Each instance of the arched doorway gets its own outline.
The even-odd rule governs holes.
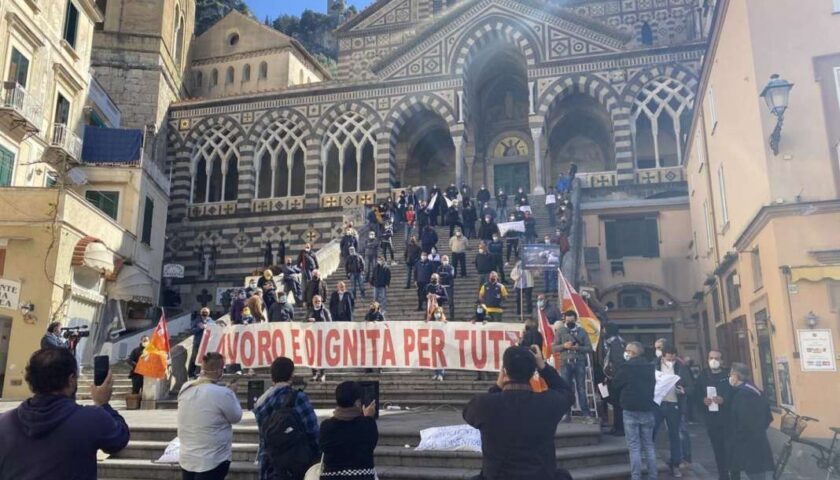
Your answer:
[[[426,109],[421,109],[412,114],[401,128],[397,140],[395,155],[397,173],[396,177],[397,187],[402,188],[409,186],[428,186],[437,185],[442,188],[455,181],[455,149],[447,122],[438,114]]]
[[[528,87],[526,59],[520,50],[500,38],[485,45],[474,57],[467,71],[465,82],[467,104],[469,137],[475,139],[476,161],[483,163],[483,169],[479,168],[473,183],[490,185],[496,192],[500,187],[507,191],[521,186],[530,191],[534,182],[533,151],[528,123],[530,98]]]
[[[612,125],[610,115],[598,101],[586,94],[574,93],[561,99],[554,105],[550,116],[546,122],[548,149],[546,173],[549,185],[553,185],[559,175],[568,171],[572,163],[576,163],[579,172],[595,172],[616,170]]]

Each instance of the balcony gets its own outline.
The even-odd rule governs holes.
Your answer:
[[[0,92],[0,127],[14,137],[20,141],[25,137],[39,132],[43,109],[41,103],[34,98],[20,85],[15,82],[3,82]]]
[[[681,165],[680,166],[666,167],[644,169],[637,169],[634,173],[634,177],[630,184],[645,185],[675,183],[685,182],[686,180],[684,169]],[[610,188],[619,186],[618,176],[616,171],[605,171],[603,172],[589,172],[579,173],[575,176],[580,179],[582,188],[587,189]]]
[[[79,163],[81,159],[82,145],[82,140],[65,124],[57,123],[53,125],[51,136],[49,139],[49,145],[44,154],[44,161],[51,163],[58,163],[64,161]]]

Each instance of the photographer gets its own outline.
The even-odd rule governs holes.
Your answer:
[[[41,349],[50,348],[68,348],[67,342],[61,335],[61,326],[60,322],[51,322],[48,327],[47,331],[41,340]]]
[[[129,441],[129,430],[124,420],[109,404],[112,393],[112,376],[110,371],[101,386],[91,386],[90,391],[94,406],[80,406],[74,400],[78,387],[78,368],[75,357],[68,349],[52,347],[36,351],[31,357],[26,368],[25,379],[34,395],[15,409],[0,415],[0,475],[1,479],[33,480],[75,478],[80,479],[97,479],[97,449],[112,455],[123,449]]]

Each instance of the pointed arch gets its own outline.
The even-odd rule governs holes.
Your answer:
[[[190,153],[191,197],[192,203],[209,203],[236,200],[238,189],[239,144],[244,132],[236,122],[227,117],[211,117],[197,124],[188,135],[184,145]],[[200,167],[203,171],[199,172]]]
[[[499,14],[495,14],[488,17],[483,17],[473,25],[464,28],[465,34],[455,42],[450,60],[449,71],[457,76],[464,76],[468,71],[474,57],[487,46],[495,42],[501,42],[511,45],[521,53],[528,68],[536,66],[543,57],[538,39],[534,38],[527,27],[523,25],[516,19]]]
[[[353,102],[335,106],[326,112],[319,121],[316,128],[316,138],[321,138],[320,151],[322,178],[322,193],[342,193],[371,190],[375,188],[377,135],[381,128],[381,118],[367,105]],[[369,168],[373,167],[371,171],[362,171],[363,167]]]
[[[303,195],[305,190],[305,171],[304,160],[306,152],[306,143],[310,135],[309,123],[303,115],[293,109],[275,109],[264,114],[249,130],[248,141],[254,144],[254,170],[256,181],[255,188],[256,198],[273,198]]]

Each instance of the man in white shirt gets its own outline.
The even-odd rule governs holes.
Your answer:
[[[227,475],[232,457],[232,425],[239,422],[242,417],[242,410],[235,392],[235,384],[225,386],[218,383],[223,374],[224,358],[220,353],[211,352],[204,356],[201,374],[198,379],[184,384],[178,396],[178,437],[180,441],[180,463],[183,480],[223,480]]]

